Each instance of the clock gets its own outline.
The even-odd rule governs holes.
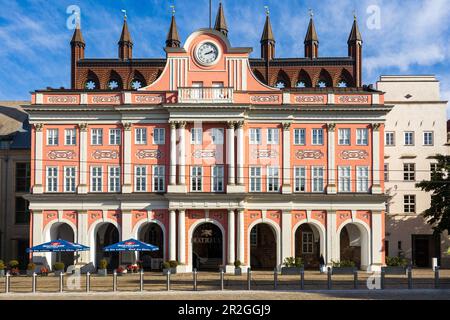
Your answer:
[[[200,64],[208,66],[213,64],[216,63],[219,57],[219,51],[218,46],[211,42],[204,42],[199,45],[196,49],[196,54],[195,52],[196,59]]]

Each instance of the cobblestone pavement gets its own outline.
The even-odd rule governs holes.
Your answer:
[[[11,277],[10,290],[11,294],[5,294],[5,278],[0,278],[0,299],[44,299],[48,297],[52,299],[114,299],[118,298],[141,299],[275,299],[396,299],[404,297],[408,299],[450,299],[450,270],[441,270],[440,290],[431,290],[434,286],[434,273],[430,270],[413,270],[413,290],[408,290],[408,281],[406,276],[386,276],[385,290],[381,291],[368,290],[367,280],[372,274],[364,272],[358,272],[357,290],[354,290],[353,276],[332,276],[332,290],[327,290],[327,275],[314,271],[305,271],[304,291],[300,291],[300,275],[284,276],[278,275],[278,282],[276,294],[274,290],[274,277],[273,272],[253,272],[251,283],[251,292],[247,291],[247,275],[238,276],[230,275],[224,275],[224,285],[225,291],[220,292],[220,273],[198,273],[197,284],[198,293],[193,291],[193,279],[192,274],[181,274],[171,275],[171,292],[166,291],[166,277],[159,273],[144,273],[144,292],[139,292],[140,280],[138,274],[131,274],[117,277],[117,293],[113,292],[113,278],[110,274],[106,277],[91,275],[90,294],[86,294],[86,275],[77,278],[72,276],[64,276],[64,293],[56,295],[59,291],[59,278],[51,275],[37,278],[37,293],[31,296],[32,278],[24,276]]]

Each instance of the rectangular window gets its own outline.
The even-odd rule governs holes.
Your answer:
[[[368,192],[369,188],[369,168],[364,166],[365,167],[358,167],[356,168],[357,188],[357,192]]]
[[[194,192],[201,192],[202,190],[202,167],[198,166],[195,166],[191,168],[191,191]]]
[[[351,167],[346,166],[348,167],[338,167],[338,174],[339,188],[339,192],[351,192]]]
[[[294,129],[294,144],[297,145],[305,145],[306,143],[306,130],[304,129]]]
[[[210,132],[211,138],[212,143],[216,145],[223,145],[224,139],[224,130],[221,128],[212,128]]]
[[[103,173],[102,167],[91,167],[91,192],[102,192],[103,177],[102,173]]]
[[[277,167],[267,167],[267,191],[270,192],[278,192],[279,190],[279,168]]]
[[[52,146],[56,146],[58,145],[58,141],[59,131],[58,129],[48,129],[47,132],[47,145]]]
[[[102,145],[103,143],[103,129],[91,129],[91,145]]]
[[[416,205],[415,199],[415,195],[404,195],[404,212],[407,213],[415,213],[416,211],[415,207]]]
[[[30,188],[30,163],[16,163],[15,178],[15,188],[16,192],[29,192]]]
[[[46,185],[47,192],[58,192],[58,167],[47,167],[46,171],[47,173],[47,187]]]
[[[165,190],[165,167],[163,166],[154,166],[153,169],[153,191],[156,192],[164,192]]]
[[[267,144],[279,144],[279,129],[275,128],[268,128],[267,131]]]
[[[389,164],[386,164],[385,162],[384,167],[384,180],[385,182],[389,182]]]
[[[250,128],[249,130],[250,140],[250,144],[254,144],[257,145],[261,144],[261,129],[259,128]]]
[[[18,224],[28,224],[30,223],[29,202],[25,199],[21,197],[16,197],[15,200],[15,223]]]
[[[76,129],[65,129],[65,145],[70,146],[76,145]]]
[[[323,129],[313,129],[312,132],[312,145],[322,145],[324,144]]]
[[[385,135],[385,145],[388,146],[395,146],[395,133],[393,132],[386,132]]]
[[[314,237],[312,232],[307,232],[303,231],[302,234],[302,253],[305,254],[312,254],[313,252]]]
[[[350,141],[351,137],[350,136],[351,132],[350,129],[339,129],[338,132],[338,144],[341,145],[350,145]]]
[[[76,186],[76,167],[64,167],[64,192],[75,192]]]
[[[295,167],[294,170],[295,190],[295,192],[306,192],[306,167]]]
[[[192,128],[191,131],[191,144],[198,145],[202,144],[202,140],[203,132],[202,128]]]
[[[109,144],[112,145],[120,145],[121,143],[121,129],[110,129],[109,132]]]
[[[143,145],[147,144],[147,129],[145,128],[136,128],[135,131],[135,144]]]
[[[153,144],[158,145],[164,145],[165,143],[165,128],[154,128],[153,133]]]
[[[224,167],[222,166],[213,166],[212,169],[212,192],[223,192],[224,190]]]
[[[108,187],[108,191],[111,192],[120,192],[121,187],[120,180],[120,169],[122,168],[118,167],[114,166],[115,167],[109,167],[108,170],[108,182],[109,180]]]
[[[406,146],[410,146],[414,145],[414,132],[404,132],[404,145]]]
[[[147,190],[147,170],[146,166],[135,166],[135,192],[146,192]]]
[[[356,143],[358,145],[368,145],[368,129],[366,128],[359,128],[361,129],[357,129],[356,134],[357,138]]]
[[[324,190],[324,168],[322,167],[312,167],[312,191],[315,192],[323,192]]]
[[[434,133],[432,131],[428,131],[423,133],[423,145],[428,146],[432,146],[434,143]]]
[[[261,192],[261,167],[250,167],[250,192]]]
[[[404,166],[404,181],[415,181],[415,164],[413,163],[405,163]]]

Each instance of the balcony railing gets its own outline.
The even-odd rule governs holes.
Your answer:
[[[233,103],[233,88],[229,87],[185,87],[178,89],[178,99],[179,103]]]

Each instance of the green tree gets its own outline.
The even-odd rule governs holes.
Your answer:
[[[420,188],[424,191],[428,192],[432,192],[431,197],[431,203],[429,208],[423,212],[423,215],[427,221],[433,228],[439,234],[445,231],[450,232],[450,156],[444,155],[437,155],[431,158],[438,160],[436,170],[432,172],[430,181],[423,181],[416,184],[416,187]]]

